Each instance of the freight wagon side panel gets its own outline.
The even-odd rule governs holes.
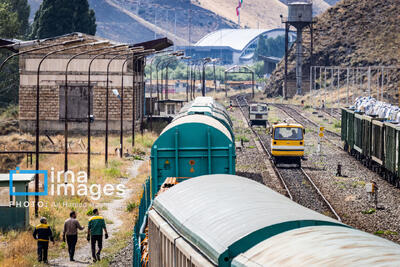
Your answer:
[[[397,155],[396,146],[396,130],[395,128],[390,126],[391,125],[386,125],[385,128],[385,167],[386,169],[394,174],[396,173],[396,153]]]
[[[399,189],[400,185],[400,153],[399,149],[400,145],[400,129],[397,128],[396,131],[396,164],[397,168],[396,175],[397,177],[396,181],[396,185]]]
[[[354,148],[355,139],[354,141],[354,112],[350,111],[352,112],[349,111],[347,116],[348,124],[348,132],[347,136],[348,144],[351,150],[352,149]]]
[[[363,155],[369,158],[371,157],[371,153],[372,133],[372,122],[373,118],[368,116],[364,115],[362,120],[363,130],[363,140],[361,146],[363,151]]]
[[[348,144],[348,136],[347,132],[348,130],[348,112],[347,110],[342,108],[341,111],[341,140],[347,142]]]
[[[384,131],[385,127],[383,126],[383,122],[375,120],[372,123],[372,140],[371,144],[372,144],[371,150],[371,154],[372,160],[376,162],[381,165],[383,165],[384,161]]]
[[[363,153],[362,149],[363,139],[363,118],[361,114],[355,114],[354,119],[354,149],[360,153],[362,154]]]

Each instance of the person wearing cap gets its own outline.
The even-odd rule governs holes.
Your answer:
[[[43,216],[40,220],[40,224],[37,225],[34,230],[33,235],[34,239],[37,240],[37,246],[38,261],[41,262],[48,263],[48,250],[49,240],[50,240],[55,244],[51,228],[50,227],[47,223],[47,219]]]
[[[102,248],[103,229],[104,229],[105,235],[105,239],[108,239],[108,233],[106,227],[105,221],[103,217],[99,215],[99,213],[98,209],[94,209],[93,212],[94,216],[92,216],[89,220],[88,227],[88,231],[87,238],[88,242],[91,241],[91,249],[93,260],[94,262],[99,261],[100,261],[100,255]],[[96,241],[99,249],[97,253],[96,252]]]
[[[70,261],[74,261],[74,257],[75,249],[78,238],[78,229],[83,231],[84,227],[82,227],[77,219],[77,215],[75,211],[71,211],[70,214],[70,218],[67,219],[64,224],[63,237],[63,242],[67,241],[70,260]]]

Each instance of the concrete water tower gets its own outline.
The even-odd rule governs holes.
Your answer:
[[[312,26],[313,21],[312,10],[312,0],[301,0],[299,1],[288,1],[288,16],[286,21],[282,22],[286,24],[286,34],[287,36],[290,26],[295,27],[297,31],[296,46],[296,84],[297,94],[302,94],[302,82],[303,46],[303,39],[302,37],[304,28],[310,27],[311,37],[312,40]],[[287,49],[286,49],[285,62],[285,90],[287,93]],[[288,47],[288,44],[286,44],[286,48]],[[312,46],[311,49],[312,52]]]

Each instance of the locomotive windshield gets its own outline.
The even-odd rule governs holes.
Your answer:
[[[295,127],[279,127],[275,129],[274,135],[274,139],[277,140],[302,140],[303,138],[303,132],[301,128]]]

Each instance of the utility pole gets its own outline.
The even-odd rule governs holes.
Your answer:
[[[154,7],[154,14],[155,12],[154,17],[154,25],[157,25],[157,8]],[[154,39],[157,39],[157,34],[155,30],[154,33]]]
[[[139,15],[140,5],[140,0],[138,0],[136,13],[138,14],[136,15]]]
[[[215,60],[213,63],[214,80],[214,93],[216,93],[216,86],[217,88],[216,81],[216,71]]]
[[[177,24],[177,22],[176,9],[174,14],[175,14],[174,30],[174,36],[175,40],[174,45],[174,51],[176,51],[176,46],[177,38],[176,40],[177,34],[176,30]]]

